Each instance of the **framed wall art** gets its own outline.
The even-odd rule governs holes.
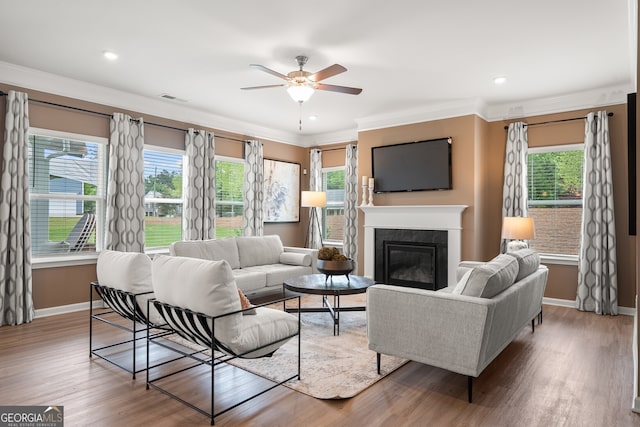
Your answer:
[[[296,163],[266,159],[264,159],[264,222],[299,222],[300,202],[300,164]]]

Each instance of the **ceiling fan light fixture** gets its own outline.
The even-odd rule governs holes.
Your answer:
[[[315,91],[313,87],[305,84],[294,84],[287,87],[287,91],[291,98],[295,101],[300,103],[308,101]]]

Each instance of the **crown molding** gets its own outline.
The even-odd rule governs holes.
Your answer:
[[[265,139],[292,145],[301,145],[301,135],[277,130],[217,115],[183,105],[177,105],[167,101],[159,100],[82,81],[34,69],[0,61],[0,81],[7,84],[109,106],[138,112],[192,124],[196,126],[202,126],[243,135],[248,138]]]
[[[356,120],[357,127],[334,132],[311,135],[302,135],[269,128],[238,120],[228,118],[186,106],[176,104],[57,75],[50,73],[0,61],[0,81],[7,84],[109,106],[156,116],[242,135],[248,138],[264,139],[296,146],[309,147],[354,141],[358,141],[358,132],[471,115],[475,115],[489,122],[514,119],[626,103],[626,95],[636,91],[636,82],[613,86],[593,89],[571,94],[489,105],[479,98],[454,101],[360,118]]]
[[[457,117],[473,114],[485,119],[487,106],[483,100],[476,98],[437,104],[432,104],[425,107],[397,111],[378,115],[374,115],[362,118],[356,120],[359,132],[404,125]]]
[[[327,133],[304,136],[302,142],[304,147],[312,147],[340,143],[358,141],[358,131],[355,127],[352,129],[348,129]]]
[[[576,110],[593,108],[610,105],[622,104],[626,104],[627,100],[627,94],[635,91],[635,84],[630,83],[626,84],[587,90],[576,93],[544,98],[533,99],[516,102],[497,104],[491,105],[487,110],[487,115],[485,119],[490,122],[494,121],[507,120]]]

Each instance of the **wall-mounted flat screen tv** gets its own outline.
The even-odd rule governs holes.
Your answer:
[[[451,156],[451,137],[445,138],[383,146],[372,147],[372,172],[374,179],[374,193],[438,190],[447,190],[452,189]]]

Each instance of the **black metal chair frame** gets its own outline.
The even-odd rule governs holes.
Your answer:
[[[136,297],[150,294],[154,292],[133,293],[102,285],[97,282],[90,282],[90,337],[89,342],[90,352],[89,357],[96,356],[132,374],[132,379],[136,379],[136,374],[145,370],[147,365],[143,368],[136,370],[136,344],[139,340],[143,340],[147,337],[142,333],[156,330],[155,335],[169,329],[167,325],[155,325],[150,322],[137,302]],[[93,321],[99,321],[132,334],[131,339],[115,342],[101,347],[93,348]],[[101,353],[104,350],[119,346],[130,344],[132,345],[132,364],[130,368]],[[95,312],[94,308],[93,291],[94,289],[106,306],[101,308],[100,312]],[[125,325],[109,319],[114,313],[132,322],[131,327]]]
[[[291,380],[300,378],[300,363],[301,345],[300,332],[301,328],[300,307],[300,296],[291,296],[255,306],[251,308],[232,312],[214,317],[164,303],[154,299],[148,300],[148,305],[153,304],[172,330],[152,335],[149,331],[153,328],[147,327],[147,365],[149,361],[149,345],[153,343],[178,353],[184,358],[189,358],[193,360],[193,364],[151,379],[150,374],[151,369],[158,366],[148,366],[147,371],[146,389],[152,387],[210,418],[211,426],[215,424],[215,417],[222,414]],[[221,364],[225,364],[234,359],[241,358],[253,352],[290,339],[298,336],[297,361],[297,373],[281,381],[272,380],[273,384],[259,392],[248,397],[239,402],[215,412],[215,367]],[[216,320],[252,309],[277,303],[284,303],[295,299],[299,300],[297,305],[298,327],[297,332],[284,338],[250,350],[241,354],[234,353],[214,336],[215,324]],[[202,365],[210,365],[211,371],[210,412],[185,400],[156,384],[156,382],[171,376],[184,372]],[[186,352],[164,342],[167,337],[173,334],[204,347],[202,351],[192,352]],[[216,357],[215,350],[222,354]],[[210,355],[205,355],[204,351],[210,351]],[[271,356],[272,352],[262,357]],[[246,371],[253,375],[258,376],[250,371]]]

